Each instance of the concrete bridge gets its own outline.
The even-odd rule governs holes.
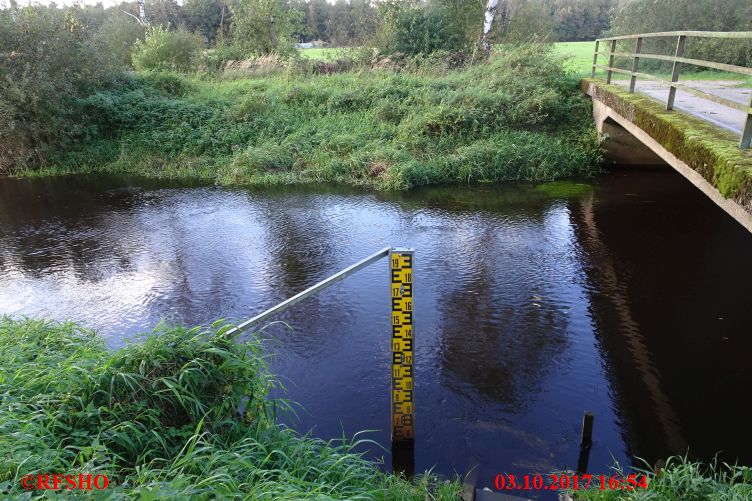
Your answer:
[[[592,77],[581,81],[582,88],[593,100],[593,113],[598,131],[609,135],[604,144],[609,162],[632,166],[668,164],[680,173],[740,223],[752,232],[752,94],[742,80],[696,81],[679,79],[683,65],[694,65],[721,71],[719,78],[727,77],[732,73],[752,78],[752,68],[683,57],[687,38],[741,39],[752,45],[752,32],[719,33],[715,32],[671,32],[623,36],[596,40]],[[637,71],[642,58],[672,62],[670,80]],[[675,41],[674,56],[642,52],[643,40],[662,41]],[[598,56],[607,56],[607,64],[598,64]],[[604,78],[595,78],[598,68],[605,71]],[[616,62],[626,62],[632,69],[620,68]],[[630,51],[619,51],[619,45],[629,44]],[[607,44],[608,51],[598,51],[601,44]],[[629,77],[618,80],[620,74]]]

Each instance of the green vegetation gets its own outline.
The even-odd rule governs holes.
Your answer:
[[[565,63],[566,68],[576,75],[583,76],[589,75],[592,68],[594,48],[594,41],[587,41],[585,42],[561,42],[553,44],[556,52],[567,59]]]
[[[456,499],[460,486],[427,475],[411,482],[381,472],[354,450],[369,441],[340,441],[328,443],[298,434],[277,424],[276,414],[287,407],[286,402],[270,400],[266,393],[277,384],[269,373],[259,340],[253,336],[241,343],[224,336],[229,327],[218,323],[208,329],[160,326],[147,338],[114,352],[107,349],[102,339],[77,325],[0,318],[0,394],[3,404],[0,410],[0,491],[5,498],[21,496],[20,479],[25,474],[57,472],[104,474],[110,478],[110,486],[99,499],[333,499]],[[35,498],[44,498],[44,491],[38,491]]]
[[[614,12],[610,33],[617,35],[687,30],[710,31],[752,31],[752,3],[747,0],[635,0],[624,4]],[[689,38],[685,48],[685,57],[746,66],[752,65],[752,40],[745,39],[736,40]],[[647,39],[643,42],[642,52],[673,55],[676,44],[675,37]],[[671,67],[669,62],[642,60],[639,65],[650,72],[669,73]],[[634,40],[617,44],[617,50],[633,50]],[[686,65],[682,71],[697,71],[703,69]]]
[[[161,70],[188,71],[195,68],[200,53],[203,49],[203,45],[199,37],[185,30],[171,31],[160,26],[149,28],[146,32],[144,40],[138,40],[133,44],[132,60],[134,68],[141,71]]]
[[[584,77],[590,76],[592,67],[594,46],[593,40],[586,42],[559,42],[553,44],[555,52],[567,58],[564,66],[574,74]],[[741,74],[705,69],[694,68],[682,75],[682,80],[734,80],[747,85],[752,84],[752,78]],[[649,68],[642,68],[640,70],[670,81],[670,69],[664,68],[653,71]],[[614,61],[619,67],[631,70],[631,59]],[[615,80],[624,80],[630,78],[625,75],[616,73],[611,76]],[[605,70],[599,68],[595,74],[601,78],[605,76]],[[633,47],[629,47],[625,44],[617,50],[633,51]],[[599,65],[607,62],[604,56],[599,56]]]
[[[648,490],[627,491],[592,488],[586,491],[575,491],[570,493],[576,501],[646,500],[651,499],[670,501],[744,501],[752,498],[752,467],[711,464],[707,465],[676,456],[668,459],[657,475],[649,468],[645,470],[635,470],[640,475],[646,475],[648,479]],[[626,476],[622,469],[617,465],[614,473],[622,478]]]
[[[144,73],[115,88],[76,101],[77,119],[88,126],[78,141],[63,151],[48,157],[54,172],[131,172],[160,177],[194,176],[224,184],[330,181],[382,188],[402,189],[432,183],[514,180],[541,180],[594,174],[599,156],[598,139],[592,128],[588,103],[568,77],[548,45],[528,45],[500,52],[486,63],[457,70],[442,70],[417,58],[413,71],[356,72],[288,78],[285,70],[276,76],[230,80],[190,78],[168,73]]]

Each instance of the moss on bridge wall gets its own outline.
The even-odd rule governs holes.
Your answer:
[[[752,150],[742,150],[738,147],[739,136],[681,111],[667,111],[664,104],[644,95],[628,93],[625,89],[593,79],[583,79],[581,83],[583,91],[587,92],[592,83],[591,95],[639,127],[675,156],[701,175],[725,197],[731,199],[752,213]]]

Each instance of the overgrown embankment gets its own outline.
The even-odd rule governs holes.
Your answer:
[[[459,488],[456,483],[438,482],[427,476],[411,483],[379,471],[376,465],[351,452],[356,442],[327,443],[300,435],[277,424],[276,413],[285,403],[268,399],[267,393],[276,382],[270,375],[258,340],[252,337],[242,344],[226,338],[227,326],[217,325],[208,330],[160,327],[145,340],[112,353],[95,334],[75,325],[0,318],[0,493],[5,497],[18,497],[23,493],[19,479],[28,474],[107,474],[111,486],[97,494],[99,499],[416,499],[456,499]],[[90,497],[86,490],[68,492]],[[44,497],[45,491],[36,491],[31,496]]]
[[[212,77],[185,77],[174,74],[135,74],[118,86],[77,101],[73,108],[82,126],[77,141],[63,149],[51,149],[41,170],[21,169],[21,173],[46,172],[129,172],[161,177],[196,176],[222,184],[256,184],[324,181],[391,189],[443,182],[476,182],[512,180],[547,180],[595,173],[599,159],[598,139],[593,129],[589,106],[548,45],[527,45],[496,53],[490,61],[457,70],[385,71],[363,70],[333,75],[296,74],[291,70],[260,78],[225,80]]]

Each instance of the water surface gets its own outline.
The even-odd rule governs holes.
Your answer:
[[[752,444],[745,407],[752,381],[749,358],[751,352],[752,236],[672,170],[612,171],[594,182],[427,188],[404,193],[376,193],[329,187],[242,189],[177,185],[140,180],[72,177],[42,180],[0,179],[0,313],[74,319],[99,331],[114,348],[165,319],[193,326],[224,317],[244,320],[387,245],[415,247],[416,469],[451,474],[479,461],[482,482],[489,486],[496,472],[526,474],[576,466],[580,423],[585,408],[596,413],[594,443],[589,464],[592,473],[605,473],[614,460],[627,465],[634,454],[651,460],[686,451],[704,459],[721,450],[723,459],[752,463]],[[387,261],[363,271],[289,311],[265,331],[276,356],[272,367],[288,388],[286,397],[304,406],[293,426],[325,439],[372,429],[371,439],[388,444],[390,342]],[[373,449],[373,456],[384,456],[388,467],[390,453]]]

